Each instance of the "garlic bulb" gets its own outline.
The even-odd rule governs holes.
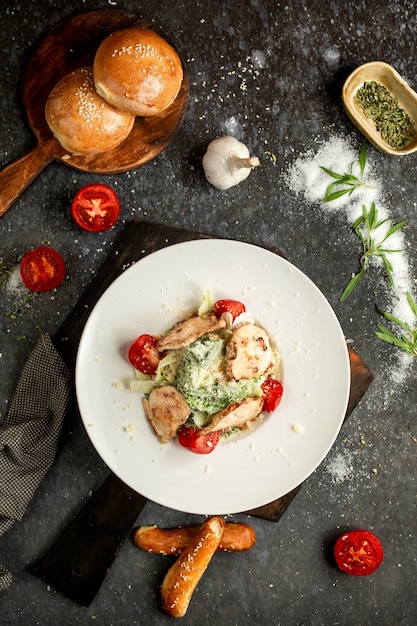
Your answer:
[[[238,184],[248,177],[252,169],[260,164],[258,157],[251,157],[248,149],[245,144],[238,141],[235,137],[226,135],[212,141],[208,146],[202,161],[205,174],[207,181],[218,189],[225,190]]]

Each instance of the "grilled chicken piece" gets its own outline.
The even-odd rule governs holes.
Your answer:
[[[235,427],[242,427],[249,422],[256,418],[262,410],[263,402],[263,397],[258,398],[247,398],[241,402],[232,403],[214,415],[210,423],[202,429],[202,434],[215,431],[225,431]]]
[[[236,327],[233,332],[227,350],[228,365],[227,365],[229,377],[236,380],[249,379],[262,375],[267,371],[273,360],[273,354],[266,331],[255,324],[249,323],[244,323]]]
[[[212,313],[208,313],[200,316],[194,316],[183,322],[178,323],[177,325],[159,340],[157,347],[158,351],[162,351],[181,348],[189,345],[207,333],[215,331],[225,327],[226,323],[223,319],[219,319]]]
[[[155,433],[158,437],[161,443],[167,443],[176,435],[177,429],[186,422],[190,413],[190,408],[182,393],[172,386],[168,385],[160,387],[155,387],[150,393],[148,398],[143,398],[143,404],[146,415]]]

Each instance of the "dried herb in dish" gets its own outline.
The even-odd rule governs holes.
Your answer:
[[[368,81],[359,89],[355,97],[355,102],[363,111],[366,116],[374,122],[377,130],[385,141],[393,148],[400,149],[406,145],[414,135],[416,131],[413,121],[405,110],[400,105],[397,99],[393,97],[387,88],[383,85],[375,81]]]

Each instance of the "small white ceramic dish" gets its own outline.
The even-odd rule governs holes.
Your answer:
[[[98,453],[111,470],[133,489],[161,505],[195,514],[226,514],[246,511],[268,503],[286,494],[306,479],[322,461],[333,444],[344,419],[350,391],[350,364],[344,336],[334,312],[318,288],[298,269],[278,255],[256,246],[237,241],[208,239],[172,245],[147,256],[125,271],[105,292],[91,313],[81,338],[76,365],[76,392],[81,415],[87,432]],[[230,298],[243,301],[248,312],[267,329],[282,356],[284,395],[279,407],[248,432],[219,443],[213,453],[206,455],[193,454],[180,446],[176,439],[167,444],[161,444],[154,434],[143,411],[141,394],[131,392],[122,381],[135,378],[126,356],[127,349],[140,333],[160,334],[201,303],[203,290],[211,290],[215,299]]]
[[[403,148],[399,149],[392,147],[382,138],[380,133],[376,130],[375,123],[367,117],[355,101],[356,94],[365,82],[375,81],[383,85],[398,102],[401,107],[407,112],[417,128],[417,94],[391,65],[384,62],[377,61],[364,64],[353,71],[344,83],[342,94],[343,103],[346,111],[352,122],[369,141],[377,148],[386,153],[399,156],[408,154],[417,150],[417,132]]]

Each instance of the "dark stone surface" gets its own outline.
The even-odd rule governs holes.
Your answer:
[[[102,264],[126,221],[137,218],[281,249],[288,259],[313,279],[334,308],[345,333],[374,374],[375,381],[342,430],[327,458],[307,481],[279,523],[250,518],[259,540],[248,554],[217,554],[195,593],[183,623],[319,625],[413,625],[416,619],[416,539],[415,530],[417,450],[415,364],[404,365],[398,350],[378,340],[374,334],[379,317],[374,303],[387,307],[391,297],[378,268],[373,266],[347,302],[339,303],[339,295],[357,265],[360,249],[343,209],[331,211],[295,192],[288,181],[289,168],[309,149],[313,154],[334,135],[350,141],[358,154],[363,139],[345,115],[341,101],[342,80],[358,65],[373,60],[386,60],[415,88],[417,14],[413,0],[340,2],[254,0],[249,2],[153,2],[98,3],[51,1],[28,3],[5,0],[2,5],[0,96],[0,166],[4,168],[35,145],[22,105],[21,90],[26,63],[44,35],[62,19],[86,10],[114,7],[135,11],[157,24],[182,54],[190,79],[190,102],[185,121],[174,143],[152,162],[138,170],[115,176],[98,176],[77,172],[56,162],[48,166],[0,221],[1,258],[12,265],[14,256],[45,242],[58,248],[68,263],[68,278],[58,291],[33,297],[23,313],[19,294],[3,288],[0,324],[0,424],[5,417],[21,368],[42,330],[54,334]],[[59,457],[23,517],[0,541],[0,561],[13,572],[13,586],[0,596],[1,622],[8,625],[86,624],[93,620],[102,625],[167,624],[171,621],[159,608],[159,587],[170,560],[140,552],[129,539],[124,544],[98,595],[88,609],[78,606],[31,574],[30,567],[54,542],[109,473],[76,418],[68,418]],[[413,285],[417,236],[415,188],[417,156],[391,157],[368,147],[368,162],[383,187],[383,205],[394,221],[408,219],[404,247]],[[262,163],[244,183],[224,193],[206,183],[200,161],[208,141],[227,132],[245,142]],[[122,201],[122,217],[113,230],[97,235],[81,231],[72,221],[68,208],[76,188],[99,179],[114,186]],[[337,571],[330,556],[333,540],[347,528],[366,527],[377,533],[385,547],[385,562],[372,577],[352,578]],[[196,517],[148,503],[137,523],[170,526],[196,521]]]

